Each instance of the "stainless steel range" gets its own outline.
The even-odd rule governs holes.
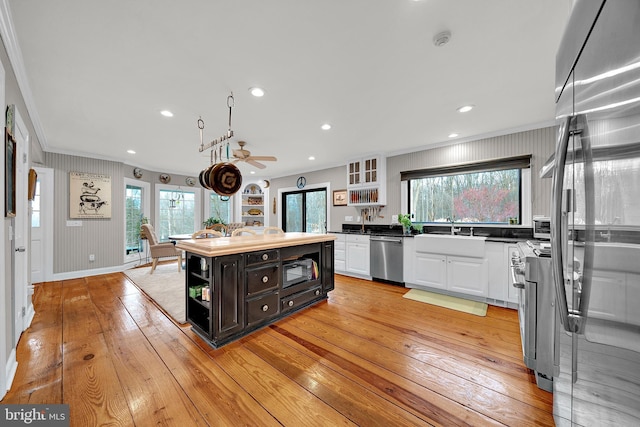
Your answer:
[[[539,243],[529,241],[518,243],[518,252],[513,252],[511,260],[511,271],[514,287],[518,288],[518,312],[524,361],[526,366],[534,371],[537,385],[542,389],[552,392],[553,387],[554,363],[556,352],[555,343],[555,324],[557,313],[555,306],[555,290],[552,277],[552,267],[550,254],[543,243],[542,249]]]

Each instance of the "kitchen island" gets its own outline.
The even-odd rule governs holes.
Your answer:
[[[213,347],[217,348],[327,298],[327,293],[334,288],[334,234],[285,233],[178,241],[176,247],[186,252],[186,316],[194,331]]]

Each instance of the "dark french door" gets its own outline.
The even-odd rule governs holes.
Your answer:
[[[326,188],[302,190],[291,192],[283,193],[282,198],[282,222],[284,231],[291,232],[326,233],[327,221],[327,193]]]

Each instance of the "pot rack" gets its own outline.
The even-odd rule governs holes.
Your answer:
[[[223,143],[233,137],[234,133],[231,127],[232,110],[235,105],[235,102],[233,96],[233,91],[227,98],[227,105],[229,110],[228,117],[228,129],[226,133],[219,137],[205,144],[203,138],[204,122],[201,117],[198,119],[197,124],[199,129],[200,143],[199,152],[202,152],[210,148],[212,149],[211,154],[211,163],[214,163],[214,154],[217,148],[220,155],[220,160],[222,157],[222,149]],[[227,161],[229,158],[229,144],[227,141],[226,152]]]

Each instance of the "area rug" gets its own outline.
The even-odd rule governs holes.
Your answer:
[[[410,291],[403,295],[403,297],[409,299],[438,306],[455,310],[479,316],[486,316],[487,308],[487,304],[475,301],[425,291],[417,289],[411,289]]]
[[[186,323],[186,318],[185,307],[186,303],[185,286],[185,274],[184,270],[178,272],[176,262],[165,264],[161,264],[157,266],[153,274],[150,274],[151,267],[144,267],[136,268],[124,271],[124,274],[137,286],[178,323]]]

